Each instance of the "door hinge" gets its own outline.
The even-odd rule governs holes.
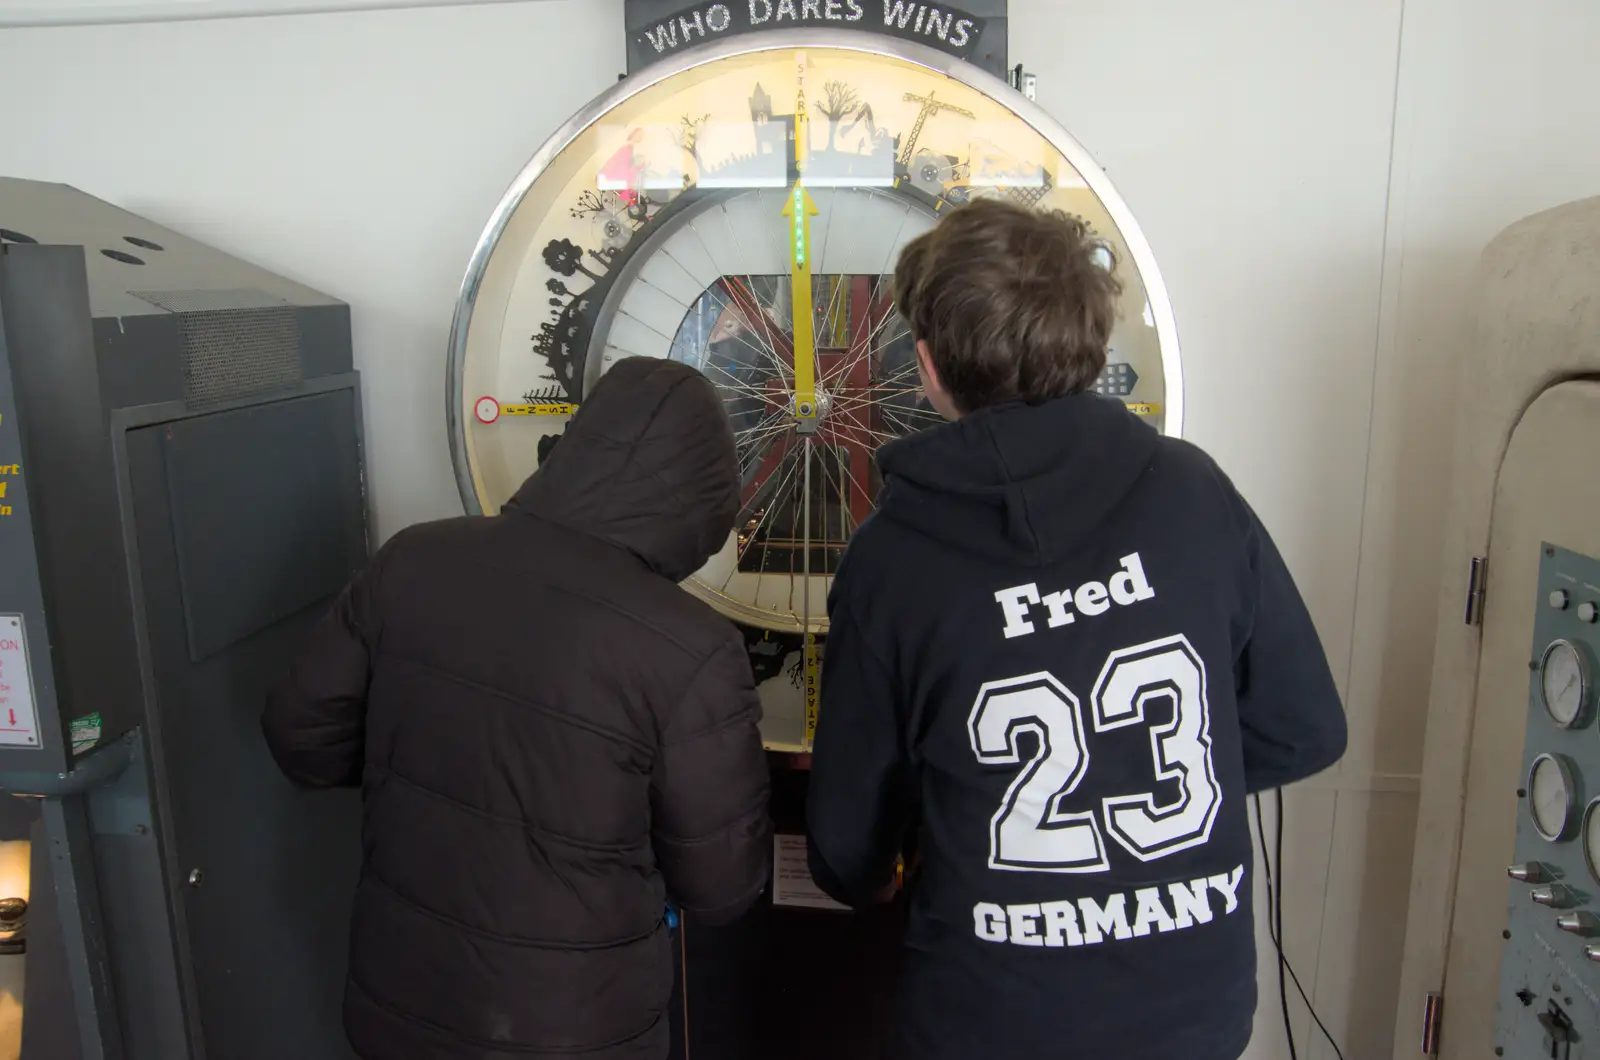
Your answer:
[[[1487,580],[1487,561],[1485,557],[1472,557],[1470,565],[1465,615],[1465,625],[1478,626],[1482,624]]]
[[[1442,1015],[1442,993],[1430,992],[1426,995],[1423,1017],[1421,1051],[1424,1056],[1437,1056],[1439,1049],[1439,1038]]]

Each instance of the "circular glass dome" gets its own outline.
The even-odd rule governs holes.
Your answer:
[[[474,252],[458,304],[449,353],[448,416],[455,471],[468,512],[496,512],[524,481],[595,381],[617,360],[632,356],[671,357],[695,366],[721,390],[740,449],[744,506],[726,544],[684,587],[767,640],[825,632],[827,586],[853,530],[871,511],[880,483],[873,454],[881,444],[938,420],[920,397],[911,337],[892,307],[891,278],[901,248],[963,202],[990,195],[1079,215],[1115,253],[1125,292],[1101,388],[1170,435],[1182,429],[1182,385],[1172,312],[1149,248],[1108,180],[1064,129],[1009,85],[968,64],[922,46],[845,31],[794,30],[725,40],[650,67],[603,94],[544,144],[504,196]]]

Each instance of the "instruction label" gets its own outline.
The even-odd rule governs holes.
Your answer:
[[[10,517],[13,513],[13,509],[7,497],[7,488],[9,484],[7,476],[20,476],[21,472],[19,463],[11,463],[9,464],[0,464],[0,517]]]
[[[39,746],[36,708],[27,652],[26,635],[22,616],[17,614],[0,614],[0,746]]]
[[[848,911],[848,907],[833,900],[818,888],[812,878],[807,863],[808,844],[805,836],[780,834],[774,837],[775,848],[773,904],[779,906]]]

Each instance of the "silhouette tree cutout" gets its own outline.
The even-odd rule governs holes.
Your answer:
[[[846,83],[836,80],[830,80],[824,84],[825,99],[816,103],[817,110],[828,120],[829,130],[826,151],[833,151],[841,121],[852,113],[861,104],[857,91]]]
[[[703,164],[699,152],[698,140],[702,126],[709,120],[710,114],[705,114],[698,118],[682,117],[679,126],[672,131],[671,137],[676,145],[691,156],[697,166]]]
[[[553,272],[568,278],[580,273],[596,281],[602,277],[583,266],[584,250],[569,239],[551,240],[544,249],[543,257],[546,264]]]

